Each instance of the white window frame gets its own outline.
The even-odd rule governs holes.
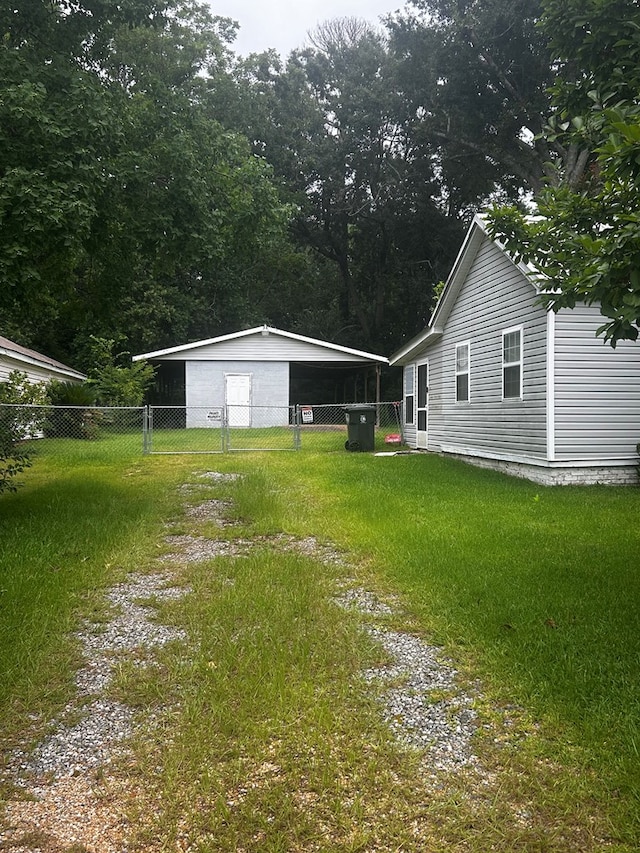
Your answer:
[[[415,390],[416,374],[416,365],[412,363],[404,366],[403,375],[403,401],[404,423],[408,425],[414,425],[416,422]],[[412,419],[407,419],[407,399],[411,397],[412,405]],[[409,384],[407,380],[410,372],[411,378]]]
[[[454,394],[455,402],[468,404],[471,399],[471,350],[470,341],[468,340],[455,344],[454,359]],[[467,396],[463,399],[458,397],[458,376],[467,376]],[[466,349],[466,370],[458,370],[458,354],[461,349]]]
[[[502,401],[523,400],[523,361],[524,325],[518,325],[503,330],[501,340],[502,383]],[[519,369],[519,391],[517,395],[505,396],[505,373],[508,368],[512,368],[517,366]],[[507,335],[518,332],[519,334],[519,352],[517,360],[505,361],[505,339]]]

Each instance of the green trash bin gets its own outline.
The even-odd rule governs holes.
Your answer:
[[[347,426],[348,437],[345,443],[345,449],[354,452],[364,452],[373,451],[375,447],[375,435],[376,407],[361,404],[344,407]]]

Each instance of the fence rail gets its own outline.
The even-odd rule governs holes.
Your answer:
[[[74,455],[94,452],[97,446],[111,444],[115,451],[151,454],[222,453],[226,452],[311,449],[328,451],[342,449],[348,444],[348,425],[343,404],[321,405],[263,406],[224,405],[205,407],[183,406],[106,407],[0,404],[0,429],[8,430],[19,440],[44,439],[58,454],[73,450]],[[400,442],[401,438],[400,404],[396,403],[360,404],[373,411],[375,444],[383,447],[386,441]]]

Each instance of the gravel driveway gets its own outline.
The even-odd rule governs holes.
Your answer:
[[[76,674],[76,695],[57,720],[52,721],[49,735],[33,749],[16,751],[10,756],[6,777],[23,794],[8,804],[0,834],[0,848],[20,853],[56,853],[71,846],[94,853],[122,853],[126,850],[127,820],[121,804],[127,800],[127,782],[109,774],[109,764],[129,760],[128,741],[136,730],[132,708],[109,699],[107,693],[118,661],[134,659],[140,667],[153,665],[153,652],[168,642],[190,642],[186,633],[158,623],[155,604],[184,595],[188,590],[175,586],[171,563],[205,560],[221,555],[244,556],[257,544],[264,545],[265,538],[219,540],[202,536],[167,536],[171,552],[159,562],[159,570],[151,574],[134,574],[105,593],[110,615],[105,625],[85,624],[77,635],[83,651],[83,664]],[[336,605],[354,614],[373,638],[384,648],[391,664],[362,674],[379,698],[381,713],[400,742],[424,750],[424,773],[436,777],[439,772],[468,768],[480,769],[472,748],[472,737],[477,725],[473,696],[459,686],[457,671],[439,649],[412,635],[389,629],[385,624],[398,608],[396,601],[384,602],[352,581],[343,553],[311,537],[302,539],[281,535],[267,538],[273,548],[306,554],[326,563],[344,565],[344,578],[335,596]],[[191,500],[185,511],[189,517],[222,527],[233,524],[231,501],[212,499],[197,502],[198,485],[182,487]],[[209,472],[201,479],[207,486],[237,476]]]

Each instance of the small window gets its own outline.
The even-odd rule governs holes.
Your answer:
[[[469,402],[470,396],[470,342],[465,342],[456,345],[455,356],[456,402]]]
[[[406,424],[414,424],[414,414],[414,365],[407,365],[404,369],[404,420]]]
[[[502,334],[502,347],[503,399],[522,398],[522,327],[506,330]]]

